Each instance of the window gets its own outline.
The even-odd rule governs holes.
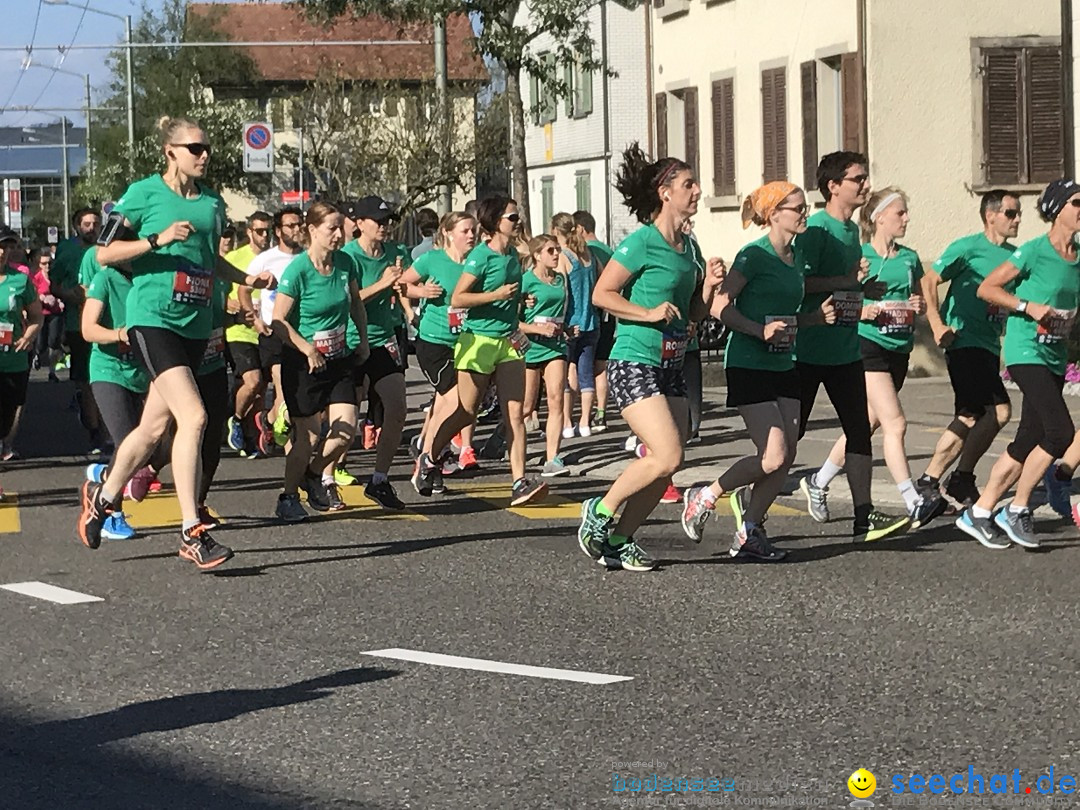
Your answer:
[[[698,176],[699,156],[698,92],[696,88],[687,88],[677,92],[677,96],[682,100],[683,109],[684,161],[690,165],[695,175]]]
[[[667,117],[667,97],[666,93],[657,93],[655,100],[656,128],[656,155],[657,159],[668,156]]]
[[[576,172],[575,178],[576,200],[576,210],[591,210],[591,172],[587,170]]]
[[[864,152],[863,123],[865,119],[862,93],[861,72],[857,53],[847,53],[815,61],[804,62],[800,66],[803,170],[804,182],[808,188],[816,188],[816,168],[821,155],[840,150]]]
[[[787,179],[786,84],[786,67],[764,70],[761,75],[763,143],[763,182]]]
[[[735,167],[734,89],[734,78],[729,78],[712,82],[712,127],[713,149],[714,193],[717,196],[728,196],[736,194]]]
[[[1030,184],[1047,182],[1064,174],[1063,87],[1061,77],[1061,51],[1057,45],[981,48],[983,91],[982,128],[983,132],[982,163],[983,181],[989,184]]]
[[[543,177],[541,181],[542,226],[542,232],[546,232],[554,214],[554,191],[553,187],[554,177]]]
[[[592,72],[583,69],[579,60],[575,60],[573,64],[565,66],[564,78],[568,91],[566,99],[566,113],[568,117],[577,118],[583,118],[591,114],[593,105],[592,92]]]
[[[542,81],[540,76],[530,75],[530,90],[534,124],[541,125],[555,121],[557,117],[557,107],[554,96],[548,82]],[[551,53],[540,54],[539,59],[544,62],[550,75],[554,75],[555,65],[555,55]]]

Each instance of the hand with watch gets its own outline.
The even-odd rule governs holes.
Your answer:
[[[1015,314],[1025,315],[1037,323],[1043,323],[1049,321],[1054,315],[1055,309],[1047,305],[1036,303],[1024,300],[1020,300],[1014,310]]]

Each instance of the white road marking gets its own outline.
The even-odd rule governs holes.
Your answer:
[[[632,677],[592,672],[523,665],[482,659],[464,657],[397,648],[392,648],[361,653],[365,655],[461,669],[468,669],[531,677],[570,681],[593,684],[609,684],[617,682],[632,680]]]
[[[104,601],[102,598],[59,587],[36,581],[0,585],[2,589],[29,596],[65,605]]]

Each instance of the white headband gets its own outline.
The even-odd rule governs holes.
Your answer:
[[[901,194],[896,192],[892,192],[882,199],[870,215],[871,223],[891,204],[898,199],[901,199]]]

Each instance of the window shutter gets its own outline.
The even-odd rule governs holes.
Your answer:
[[[1028,151],[1028,182],[1048,182],[1064,175],[1064,128],[1062,70],[1061,52],[1059,48],[1032,48],[1027,51],[1026,80]]]
[[[802,122],[802,144],[804,185],[806,189],[816,188],[817,183],[816,176],[819,157],[818,150],[818,112],[817,67],[816,61],[808,61],[801,64]]]
[[[842,114],[842,134],[844,149],[849,151],[862,152],[866,149],[863,140],[863,122],[865,118],[863,107],[862,82],[858,54],[854,53],[841,54]]]
[[[568,118],[572,117],[576,114],[575,105],[575,95],[576,91],[575,74],[575,68],[573,64],[564,65],[563,78],[567,91],[565,98],[565,113]]]
[[[666,93],[658,93],[655,98],[656,120],[656,159],[668,156],[667,119],[667,98]]]
[[[659,9],[657,8],[662,8],[664,5],[665,0],[653,0],[653,7]]]
[[[699,134],[698,111],[698,93],[696,88],[687,88],[682,94],[684,112],[685,160],[691,167],[696,176],[699,172]]]
[[[577,69],[577,83],[576,87],[577,95],[575,100],[576,110],[576,115],[581,116],[585,116],[591,114],[593,106],[593,83],[591,71],[585,70],[579,66]]]
[[[762,76],[762,112],[763,134],[763,182],[787,179],[786,91],[786,68],[777,68],[763,71]]]
[[[734,105],[733,94],[734,80],[730,78],[713,82],[712,91],[714,192],[715,196],[727,196],[736,194],[734,155]]]
[[[986,181],[992,184],[1011,184],[1023,182],[1021,156],[1025,152],[1023,140],[1024,126],[1021,74],[1022,50],[1005,48],[984,50],[983,55],[983,78],[984,100],[983,109],[984,161]]]

